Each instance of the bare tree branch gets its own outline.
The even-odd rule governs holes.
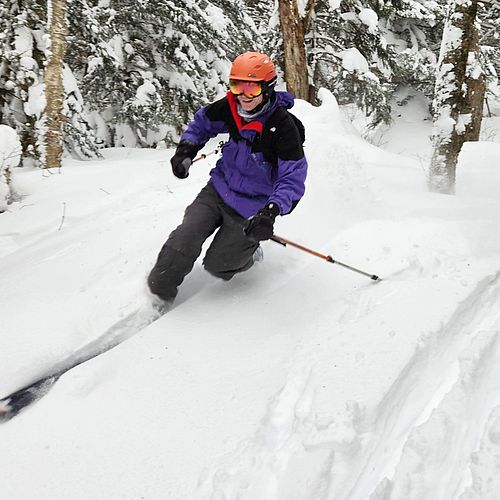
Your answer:
[[[312,16],[313,16],[317,0],[308,0],[308,2],[305,9],[305,16],[303,19],[303,26],[304,32],[307,32]]]

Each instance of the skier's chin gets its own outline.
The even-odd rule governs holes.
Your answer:
[[[251,111],[259,105],[262,99],[256,98],[252,99],[245,96],[240,96],[239,99],[240,104],[245,111]]]

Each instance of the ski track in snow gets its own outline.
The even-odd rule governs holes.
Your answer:
[[[500,367],[496,367],[493,379],[486,369],[483,374],[480,369],[485,357],[498,348],[499,313],[494,309],[500,298],[500,273],[480,282],[475,289],[456,311],[452,318],[437,331],[424,340],[380,404],[376,412],[373,428],[361,462],[356,464],[359,472],[354,475],[352,488],[344,494],[344,498],[369,498],[373,485],[388,475],[393,475],[396,469],[405,459],[405,451],[413,445],[424,447],[420,459],[420,469],[426,469],[426,463],[436,452],[444,457],[440,464],[443,468],[442,472],[451,475],[448,483],[441,477],[442,491],[436,491],[435,479],[441,476],[435,472],[435,463],[427,471],[434,479],[425,491],[425,473],[421,473],[421,491],[414,486],[399,492],[372,495],[374,499],[395,498],[429,498],[440,499],[455,498],[453,493],[460,485],[464,468],[458,464],[450,465],[450,461],[472,453],[479,439],[469,439],[467,453],[463,448],[453,455],[454,446],[466,433],[483,431],[481,426],[461,429],[461,421],[456,419],[457,429],[447,429],[455,432],[442,434],[443,442],[437,447],[431,421],[445,411],[445,402],[453,390],[465,390],[467,394],[463,401],[473,401],[478,386],[488,386],[494,380],[500,380]],[[472,361],[470,368],[465,369],[461,356],[478,349],[482,341],[490,345]],[[482,401],[481,405],[488,415],[500,401],[500,396],[493,393],[491,402]],[[476,369],[475,385],[463,383],[468,373]],[[481,422],[485,420],[476,414],[470,422]],[[398,478],[401,482],[406,475],[397,473]],[[453,419],[453,413],[448,411],[449,417]],[[424,435],[427,427],[429,436]],[[421,446],[426,441],[427,447]]]
[[[220,464],[200,477],[199,498],[223,500],[248,500],[257,498],[261,500],[346,499],[395,500],[406,499],[498,499],[500,480],[496,471],[481,468],[482,459],[496,453],[496,461],[500,465],[500,397],[496,389],[500,374],[500,367],[495,361],[500,355],[500,314],[494,310],[500,299],[500,272],[480,281],[447,322],[421,340],[413,354],[369,419],[355,402],[348,403],[346,411],[332,429],[314,414],[314,385],[311,381],[312,366],[305,360],[295,362],[287,383],[271,402],[257,434],[245,441]],[[363,314],[367,299],[361,292],[358,300],[349,305],[344,314]],[[486,392],[489,396],[487,400],[482,397]]]

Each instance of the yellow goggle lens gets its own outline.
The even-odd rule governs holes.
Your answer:
[[[229,85],[230,91],[235,95],[239,95],[243,94],[250,98],[258,97],[262,92],[262,86],[260,82],[247,81],[237,80],[230,80]]]

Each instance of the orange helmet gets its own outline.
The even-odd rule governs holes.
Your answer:
[[[270,58],[265,54],[257,52],[247,52],[236,57],[232,64],[229,77],[229,79],[251,81],[270,82],[277,77],[274,65]]]

